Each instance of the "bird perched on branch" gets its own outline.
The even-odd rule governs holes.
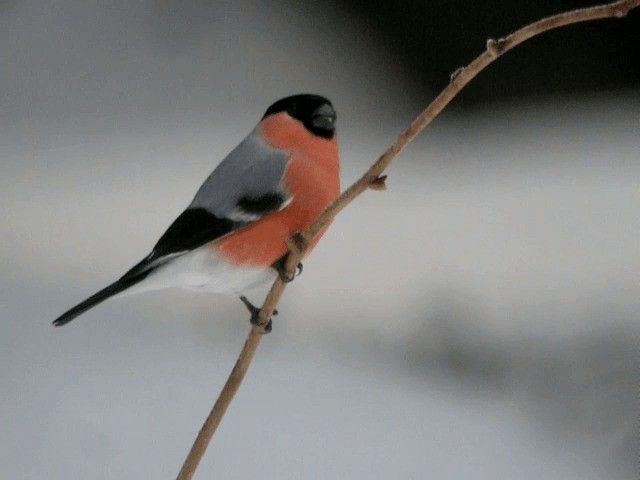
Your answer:
[[[52,323],[56,326],[62,326],[103,301],[122,292],[133,293],[176,286],[197,291],[238,294],[251,313],[252,324],[257,322],[259,309],[253,306],[245,296],[248,289],[274,280],[278,274],[287,282],[284,265],[288,251],[287,240],[295,234],[306,230],[339,194],[339,161],[336,131],[336,113],[330,101],[318,95],[302,94],[281,99],[270,106],[256,127],[214,170],[201,186],[190,205],[170,226],[157,242],[150,254],[124,274],[121,278],[63,314]],[[310,247],[316,244],[319,234]]]

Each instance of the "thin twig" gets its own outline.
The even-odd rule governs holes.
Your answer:
[[[501,55],[529,39],[543,33],[563,26],[605,18],[622,18],[631,10],[640,6],[640,0],[623,0],[604,5],[570,11],[542,19],[516,31],[507,37],[498,40],[488,39],[486,50],[467,66],[458,69],[452,74],[450,83],[412,123],[408,128],[384,154],[366,171],[364,175],[340,195],[321,215],[309,229],[289,242],[290,252],[285,266],[286,272],[290,275],[294,273],[298,264],[302,259],[312,239],[327,227],[337,214],[358,196],[368,189],[381,190],[385,189],[385,178],[382,174],[399,153],[433,120],[470,81]],[[179,480],[191,480],[202,457],[224,414],[243,380],[264,332],[264,327],[272,315],[286,287],[285,283],[278,278],[272,286],[263,304],[259,316],[262,326],[252,326],[238,359],[213,408],[201,429],[189,453],[177,478]]]

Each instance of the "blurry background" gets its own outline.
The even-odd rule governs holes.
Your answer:
[[[620,479],[637,475],[640,186],[640,11],[627,18],[574,26],[536,38],[492,64],[398,159],[389,171],[388,192],[366,194],[339,216],[284,297],[273,332],[265,341],[200,468],[197,478],[435,478]],[[60,313],[119,276],[142,257],[188,203],[204,178],[253,126],[270,103],[291,93],[312,92],[329,96],[338,110],[344,185],[351,183],[396,137],[446,83],[450,73],[480,53],[488,37],[496,38],[540,17],[588,2],[375,2],[256,2],[63,0],[56,2],[5,0],[0,2],[0,259],[3,273],[0,279],[0,477],[62,479],[173,478],[235,360],[248,329],[246,310],[236,298],[167,291],[109,301],[61,330],[49,325]]]

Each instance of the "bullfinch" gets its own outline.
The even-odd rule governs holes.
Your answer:
[[[287,241],[291,236],[308,228],[340,192],[338,146],[336,132],[336,113],[330,101],[319,95],[301,94],[281,99],[270,106],[258,124],[213,171],[199,189],[190,205],[169,227],[156,243],[150,254],[130,269],[119,279],[61,315],[52,324],[62,326],[107,299],[122,292],[133,293],[177,286],[196,291],[238,294],[251,313],[251,322],[256,324],[258,311],[245,296],[248,289],[273,281],[279,274],[285,281],[284,264],[288,252]],[[316,245],[319,235],[310,247]]]

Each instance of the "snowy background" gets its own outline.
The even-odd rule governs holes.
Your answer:
[[[305,265],[304,274],[287,288],[272,334],[264,339],[248,375],[201,464],[195,478],[421,478],[626,479],[638,474],[638,347],[640,339],[640,82],[631,88],[488,101],[471,109],[458,102],[415,141],[389,169],[388,191],[367,193],[340,215]],[[44,479],[174,478],[237,355],[248,329],[246,310],[236,298],[165,291],[109,301],[60,330],[49,326],[54,317],[110,282],[143,257],[190,200],[207,173],[245,136],[273,100],[297,92],[318,92],[331,98],[338,111],[344,186],[352,182],[384,150],[432,98],[429,88],[419,88],[367,22],[306,4],[290,10],[284,2],[222,3],[214,11],[195,1],[192,9],[169,2],[8,2],[0,3],[0,94],[4,106],[0,115],[0,382],[0,477]]]

